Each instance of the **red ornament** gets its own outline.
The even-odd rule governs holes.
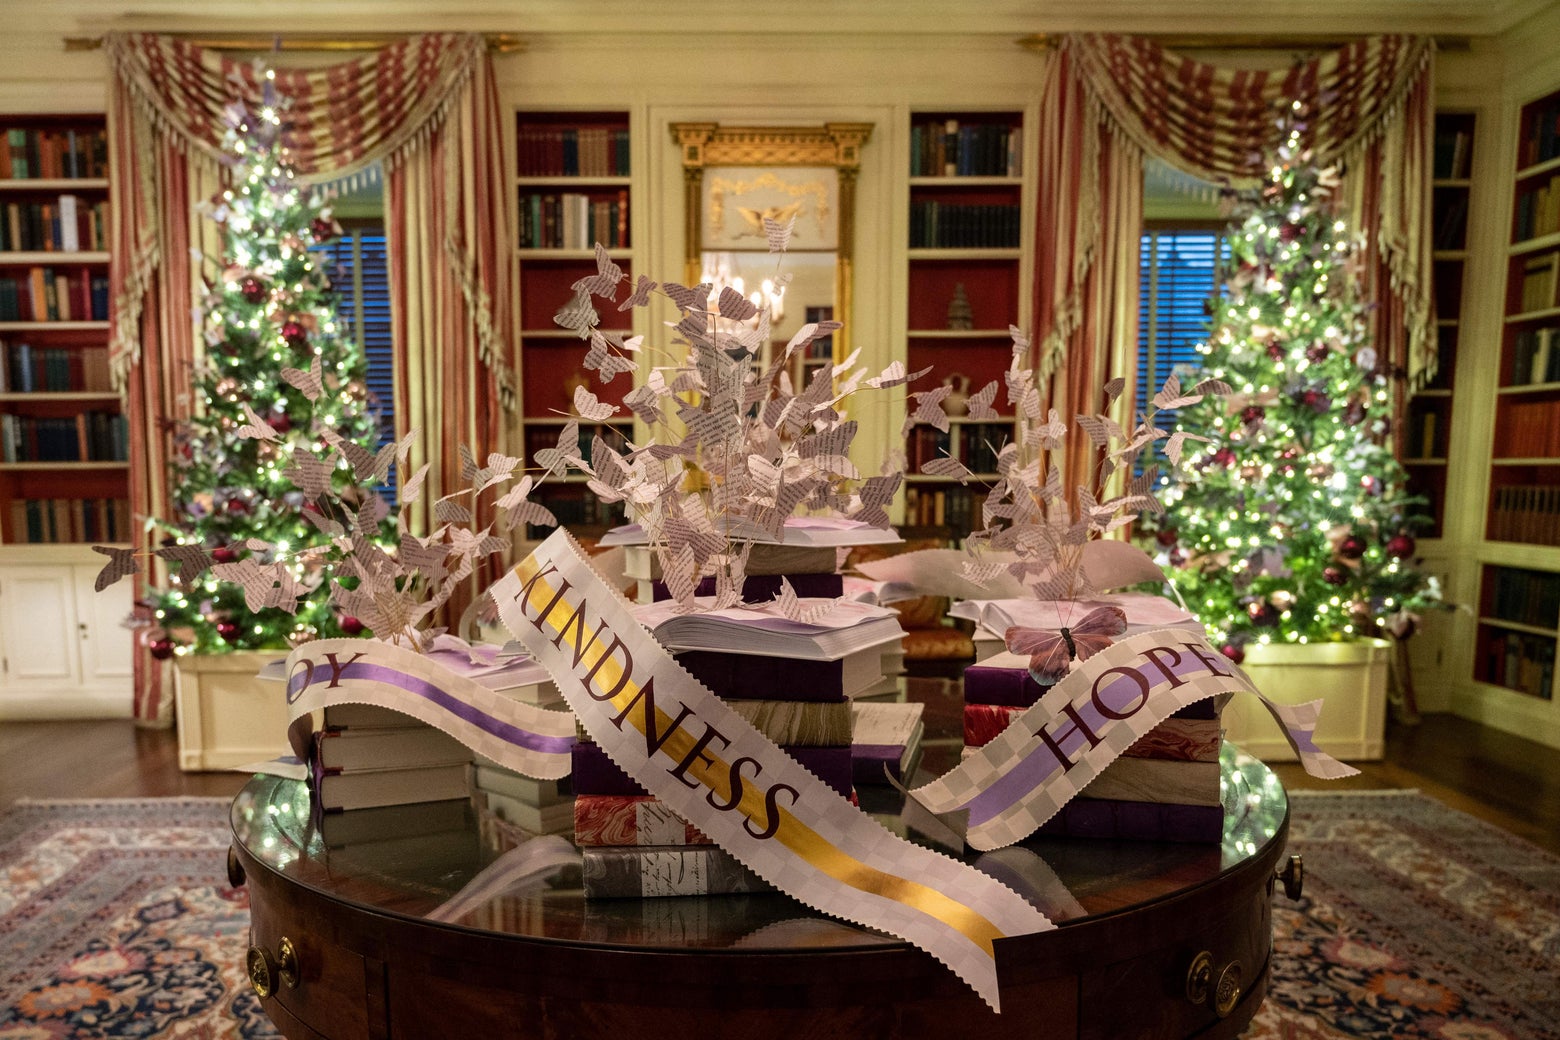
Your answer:
[[[1178,537],[1178,529],[1172,528],[1164,528],[1156,532],[1155,537],[1156,541],[1160,546],[1167,547],[1173,546],[1176,542]]]
[[[150,641],[149,646],[149,652],[154,659],[166,660],[174,656],[175,645],[171,639],[165,638],[160,638]]]
[[[1352,560],[1362,558],[1367,548],[1363,539],[1351,535],[1343,539],[1340,543],[1337,550],[1339,557]]]
[[[1256,424],[1262,420],[1265,416],[1265,408],[1258,405],[1250,405],[1242,410],[1241,415],[1242,422],[1248,425]]]
[[[338,230],[334,221],[321,217],[316,217],[311,221],[310,228],[312,237],[318,242],[325,242],[336,237]]]
[[[1265,601],[1254,601],[1247,606],[1248,615],[1253,624],[1259,627],[1275,627],[1279,621],[1279,611],[1272,604]]]
[[[1321,363],[1330,355],[1331,351],[1328,345],[1324,343],[1317,343],[1306,349],[1306,356],[1309,361],[1313,363]]]
[[[1227,446],[1220,448],[1210,456],[1210,460],[1214,463],[1226,468],[1233,464],[1236,460],[1235,452]]]
[[[340,626],[343,632],[349,636],[358,636],[364,631],[366,627],[362,621],[354,616],[345,615],[340,618]]]
[[[1280,362],[1284,360],[1285,356],[1285,349],[1277,340],[1268,342],[1266,350],[1268,355],[1271,360],[1275,362]]]
[[[1235,664],[1238,665],[1242,664],[1245,658],[1245,653],[1243,647],[1237,644],[1225,644],[1220,647],[1220,653]]]
[[[287,413],[283,412],[274,413],[268,418],[268,422],[276,432],[286,434],[292,427],[292,421]]]
[[[238,555],[237,551],[230,547],[226,546],[216,547],[212,552],[212,557],[215,562],[224,564],[236,562],[238,559]]]
[[[302,324],[296,321],[290,320],[281,325],[280,333],[284,340],[292,347],[300,347],[308,341],[308,332]]]
[[[228,513],[236,515],[241,515],[247,513],[249,509],[248,504],[243,500],[239,498],[233,498],[228,500],[225,507]]]
[[[1322,575],[1323,580],[1330,585],[1337,586],[1344,585],[1348,579],[1348,572],[1345,568],[1334,565],[1329,565],[1323,568]]]
[[[216,623],[215,628],[218,635],[225,641],[232,644],[238,640],[240,633],[240,628],[237,623],[230,621],[221,621]]]
[[[1291,243],[1297,240],[1300,236],[1303,230],[1302,226],[1294,222],[1287,221],[1280,225],[1278,232],[1280,240],[1287,243]]]
[[[249,304],[258,304],[264,301],[268,294],[268,288],[262,280],[254,276],[247,276],[240,283],[240,293]]]
[[[1412,556],[1416,548],[1416,542],[1412,537],[1406,534],[1400,534],[1387,541],[1385,548],[1387,553],[1391,556],[1398,559]]]

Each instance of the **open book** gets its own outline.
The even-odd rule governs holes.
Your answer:
[[[860,521],[834,517],[802,517],[787,518],[783,530],[783,536],[777,539],[767,530],[744,519],[729,520],[724,523],[724,531],[733,541],[815,547],[844,547],[868,544],[896,543],[902,540],[894,529],[872,526]],[[597,543],[603,547],[622,545],[645,545],[648,538],[643,527],[635,523],[612,528]]]
[[[812,624],[790,620],[772,608],[747,606],[702,613],[680,613],[674,600],[634,606],[634,616],[669,649],[720,651],[762,656],[795,657],[811,660],[834,660],[863,649],[899,640],[904,635],[896,613],[887,608],[857,602],[804,600],[804,604],[830,603],[831,608]]]

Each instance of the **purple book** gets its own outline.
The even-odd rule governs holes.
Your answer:
[[[843,593],[843,576],[837,573],[827,574],[803,574],[784,575],[799,598],[839,598]],[[742,592],[744,601],[750,603],[766,602],[779,596],[782,575],[754,575],[745,578]],[[699,596],[713,596],[717,590],[714,576],[702,578],[694,593]],[[652,597],[655,602],[672,598],[664,581],[657,579],[651,582]]]
[[[594,795],[647,796],[649,792],[614,763],[597,744],[581,740],[574,747],[572,755],[573,788],[577,795]],[[781,749],[844,797],[850,797],[852,789],[851,747],[807,747],[786,745]]]
[[[1220,842],[1223,836],[1223,810],[1221,806],[1206,806],[1116,801],[1075,797],[1037,831],[1041,836],[1184,842]]]
[[[1025,668],[996,667],[976,664],[965,668],[963,683],[965,704],[988,704],[1030,708],[1040,699],[1046,689],[1035,682]],[[1223,698],[1215,697],[1198,701],[1175,712],[1171,717],[1187,719],[1218,719]]]
[[[675,654],[678,663],[716,696],[738,700],[785,700],[819,702],[841,702],[846,700],[846,671],[856,673],[859,665],[875,663],[876,677],[881,677],[881,647],[873,647],[868,661],[854,660],[858,655],[830,661],[809,660],[735,653],[726,651],[683,651]]]

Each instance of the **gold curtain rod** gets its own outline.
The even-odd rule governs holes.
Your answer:
[[[1137,33],[1131,35],[1144,37],[1171,51],[1247,50],[1288,51],[1335,50],[1362,37],[1357,36],[1346,38],[1297,35],[1188,35]],[[1036,33],[1015,40],[1018,45],[1033,51],[1047,51],[1055,48],[1063,34]],[[1471,47],[1471,38],[1466,36],[1434,36],[1437,48],[1442,51],[1468,51]]]
[[[241,34],[218,36],[171,33],[187,42],[209,50],[258,52],[279,51],[351,52],[378,50],[411,34],[368,34],[352,37],[298,34],[272,36],[257,34]],[[525,41],[517,35],[506,33],[486,33],[485,38],[489,49],[496,53],[516,53],[525,50]],[[91,37],[65,37],[63,46],[66,53],[99,50],[103,45],[103,36]]]

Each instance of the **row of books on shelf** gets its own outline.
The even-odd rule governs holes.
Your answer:
[[[1516,568],[1500,567],[1491,569],[1491,580],[1487,614],[1502,620],[1544,628],[1554,628],[1560,621],[1560,574]]]
[[[1515,334],[1512,341],[1512,367],[1509,385],[1530,385],[1560,381],[1560,325],[1542,328],[1522,329]]]
[[[1516,201],[1515,241],[1522,241],[1560,231],[1560,174],[1556,174],[1545,184],[1519,191]]]
[[[912,123],[911,131],[910,176],[1019,176],[1021,171],[1022,139],[1021,128],[1005,124],[962,124],[956,119]]]
[[[84,178],[107,177],[107,138],[105,129],[62,129],[9,127],[0,133],[0,180]]]
[[[1467,179],[1470,173],[1472,133],[1463,127],[1438,127],[1434,136],[1433,155],[1433,176],[1437,179]]]
[[[926,463],[941,457],[950,456],[958,460],[975,473],[996,473],[997,456],[1003,445],[1012,439],[1013,425],[1009,420],[985,423],[961,423],[944,432],[929,426],[916,426],[906,445],[908,470],[912,473],[918,472]]]
[[[22,274],[0,274],[0,321],[107,321],[109,310],[109,282],[107,273],[83,267],[65,271],[46,266],[31,266]]]
[[[1494,457],[1503,459],[1518,458],[1549,458],[1560,457],[1560,409],[1553,401],[1508,398],[1501,399],[1496,433]]]
[[[598,497],[582,485],[570,485],[557,487],[549,494],[534,497],[553,513],[559,525],[564,527],[593,529],[610,527],[623,523],[623,513],[621,507],[615,504],[602,503]],[[550,528],[533,527],[528,529],[528,538],[545,537],[552,532]]]
[[[909,248],[1010,248],[1019,246],[1021,234],[1019,205],[1014,204],[957,204],[928,200],[911,203]]]
[[[1520,288],[1519,308],[1521,313],[1530,313],[1554,308],[1560,300],[1560,253],[1552,252],[1524,261]]]
[[[100,542],[126,542],[136,537],[131,528],[129,502],[123,498],[52,498],[48,499],[13,499],[11,503],[11,527],[13,539],[33,544]]]
[[[621,425],[584,423],[579,428],[577,448],[579,454],[588,465],[592,462],[597,436],[609,449],[621,453],[628,448],[627,424]],[[525,431],[525,448],[527,457],[533,457],[538,450],[558,447],[559,437],[562,427],[555,425],[541,425],[529,424]]]
[[[1469,207],[1469,197],[1465,191],[1458,191],[1454,196],[1435,206],[1433,248],[1437,250],[1456,250],[1465,248]]]
[[[619,191],[614,199],[577,193],[547,194],[521,194],[519,201],[519,244],[521,248],[590,249],[597,243],[616,248],[626,248],[628,244],[628,192]]]
[[[630,176],[629,132],[626,128],[521,127],[517,133],[517,173],[522,176]]]
[[[0,392],[108,392],[111,388],[110,367],[106,347],[37,347],[25,342],[10,342],[0,339]]]
[[[964,533],[983,526],[981,511],[988,493],[984,488],[953,485],[945,488],[913,485],[906,489],[905,508],[906,524],[912,526],[945,526]]]
[[[1529,108],[1523,115],[1519,145],[1518,167],[1522,168],[1553,159],[1560,155],[1560,96],[1552,96]]]
[[[128,423],[125,416],[116,412],[90,411],[66,418],[35,418],[10,414],[0,415],[0,448],[5,462],[127,461],[128,457]]]
[[[1492,505],[1488,523],[1487,537],[1492,540],[1545,545],[1560,545],[1560,485],[1507,485],[1493,489]]]
[[[106,200],[91,202],[66,193],[53,202],[10,202],[0,209],[0,249],[14,251],[70,252],[103,250],[107,248],[108,204]]]
[[[1555,661],[1555,643],[1553,638],[1513,632],[1497,633],[1488,636],[1483,677],[1487,682],[1546,700],[1551,700]]]
[[[1440,438],[1444,432],[1444,424],[1439,410],[1434,407],[1411,411],[1408,418],[1408,428],[1404,448],[1408,459],[1427,459],[1444,457],[1444,452],[1441,447]]]

